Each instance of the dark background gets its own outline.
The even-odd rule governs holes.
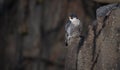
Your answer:
[[[64,65],[66,53],[66,47],[64,43],[64,32],[65,34],[64,27],[65,23],[68,18],[67,18],[70,13],[74,13],[77,14],[77,15],[82,22],[84,27],[84,35],[87,35],[87,29],[88,25],[92,24],[93,21],[96,20],[96,9],[101,6],[107,4],[105,3],[99,3],[95,1],[89,0],[0,0],[0,70],[62,70],[64,69]]]

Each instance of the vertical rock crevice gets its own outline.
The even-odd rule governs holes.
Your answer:
[[[119,24],[120,20],[119,18],[120,18],[118,14],[120,10],[119,5],[117,4],[111,4],[109,5],[108,5],[101,7],[98,9],[97,10],[97,22],[94,23],[96,24],[92,26],[90,25],[88,33],[88,36],[84,42],[83,45],[79,51],[78,55],[77,70],[114,70],[112,69],[117,70],[119,70],[119,62],[118,62],[120,58],[120,56],[117,54],[120,54],[119,50],[118,49],[119,45],[118,44],[120,43],[119,39],[120,41],[120,34],[119,30],[120,26]]]

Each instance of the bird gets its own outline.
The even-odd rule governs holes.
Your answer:
[[[68,19],[65,26],[65,45],[68,46],[68,44],[69,44],[71,39],[76,37],[80,37],[82,32],[82,27],[83,27],[81,22],[79,18],[78,18],[76,14],[70,14],[68,17]]]

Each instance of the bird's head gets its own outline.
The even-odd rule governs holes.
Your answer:
[[[76,21],[78,18],[76,14],[70,14],[69,16],[69,20],[72,22]]]

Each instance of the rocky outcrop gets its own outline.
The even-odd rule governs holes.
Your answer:
[[[106,21],[104,21],[103,25],[102,23],[102,28],[101,32],[96,40],[96,55],[97,53],[96,57],[98,54],[98,57],[96,61],[95,67],[92,69],[97,70],[120,70],[120,22],[119,24],[120,20],[120,14],[118,14],[120,11],[120,9],[114,9],[116,10],[112,10],[110,15],[107,17]],[[98,24],[100,23],[98,19]]]
[[[92,25],[89,26],[88,36],[86,37],[84,42],[80,49],[79,50],[77,64],[77,70],[120,70],[120,22],[119,24],[120,20],[120,13],[119,15],[120,9],[118,4],[111,4],[113,5],[109,5],[101,7],[98,9],[97,10],[97,22]]]
[[[77,64],[77,51],[76,50],[78,49],[80,38],[71,38],[71,41],[68,46],[66,46],[67,53],[65,54],[67,54],[66,57],[65,66],[65,70],[76,70],[77,68],[76,64],[77,66],[76,62]]]

